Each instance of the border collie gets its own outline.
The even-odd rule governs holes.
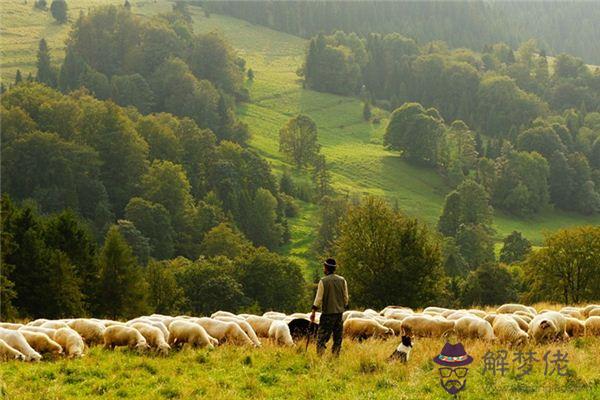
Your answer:
[[[409,360],[410,353],[412,349],[412,341],[410,336],[402,335],[401,342],[396,349],[390,356],[388,359],[390,361],[395,360],[399,360],[404,363]]]

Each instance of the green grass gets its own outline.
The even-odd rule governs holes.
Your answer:
[[[259,350],[224,345],[212,351],[187,349],[175,352],[165,357],[138,354],[125,350],[107,351],[99,347],[92,348],[82,359],[46,361],[37,363],[7,362],[0,365],[0,399],[109,399],[128,398],[151,399],[340,399],[431,399],[450,398],[439,386],[436,365],[430,360],[438,354],[444,343],[442,339],[422,339],[417,341],[408,364],[385,361],[397,344],[397,340],[381,341],[372,339],[362,343],[346,340],[339,360],[332,360],[328,354],[322,360],[316,356],[313,345],[305,354],[303,341],[292,348],[280,348],[266,342]],[[535,363],[532,375],[520,379],[512,372],[496,377],[483,373],[483,354],[489,350],[507,349],[500,345],[491,345],[472,340],[463,341],[467,352],[475,358],[467,377],[467,386],[460,398],[465,399],[493,398],[498,399],[592,399],[600,397],[600,379],[597,372],[597,361],[600,356],[600,338],[584,338],[567,343],[532,347],[540,359],[546,350],[568,352],[569,377],[543,376],[544,362]]]
[[[250,145],[271,163],[275,172],[279,175],[283,168],[291,168],[286,159],[278,152],[278,131],[287,120],[299,113],[305,113],[316,121],[323,150],[331,167],[334,188],[339,192],[351,196],[376,195],[387,199],[409,215],[417,216],[434,226],[442,210],[444,200],[449,188],[433,170],[413,166],[400,159],[398,153],[386,150],[382,145],[382,138],[387,120],[386,112],[375,109],[374,113],[382,119],[379,124],[363,122],[361,102],[354,98],[339,96],[303,89],[296,71],[302,64],[306,40],[230,17],[216,15],[206,18],[200,8],[190,7],[193,17],[194,29],[198,32],[218,31],[223,33],[238,53],[247,60],[247,66],[255,71],[255,80],[247,85],[251,94],[251,102],[239,106],[238,113],[241,119],[249,125],[252,135]],[[2,58],[0,66],[3,78],[11,82],[18,67],[26,73],[33,71],[37,43],[41,37],[47,37],[55,60],[61,59],[69,27],[57,25],[48,13],[33,10],[30,0],[26,6],[21,0],[7,0],[0,4],[3,24],[0,44]],[[531,218],[519,218],[497,211],[494,220],[498,240],[516,229],[539,246],[545,233],[569,226],[588,224],[600,224],[600,215],[587,216],[548,209]],[[306,265],[312,262],[309,250],[318,221],[318,209],[314,205],[302,204],[302,216],[292,221],[292,244],[285,247],[283,252],[294,256],[301,264]],[[163,0],[134,1],[133,12],[146,15],[169,11],[171,2]],[[72,21],[79,11],[103,4],[121,4],[122,0],[80,0],[69,7]],[[307,174],[300,174],[305,179]]]

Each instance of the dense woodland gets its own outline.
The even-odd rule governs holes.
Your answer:
[[[417,2],[409,1],[371,1],[354,2],[314,1],[205,1],[201,2],[206,9],[216,13],[229,15],[285,32],[308,38],[320,33],[332,33],[339,30],[366,35],[372,33],[397,33],[417,39],[421,43],[437,40],[444,40],[452,47],[464,47],[480,50],[487,44],[505,42],[513,47],[533,37],[537,38],[545,51],[552,54],[568,53],[581,57],[589,63],[600,64],[600,44],[597,39],[600,34],[600,8],[592,1],[587,2],[483,1],[454,2],[438,1]]]
[[[453,306],[546,300],[574,302],[598,299],[600,229],[581,227],[557,232],[547,238],[544,249],[533,252],[529,241],[517,231],[506,237],[498,261],[494,251],[493,208],[524,216],[535,214],[552,202],[556,207],[588,214],[600,212],[600,75],[572,56],[559,56],[554,69],[532,41],[524,44],[515,52],[503,43],[487,47],[484,53],[449,49],[440,41],[422,46],[398,34],[360,36],[353,34],[319,35],[310,41],[303,73],[307,87],[364,98],[364,119],[371,119],[371,104],[393,111],[384,137],[385,145],[400,151],[407,161],[439,170],[452,188],[436,227],[432,227],[377,198],[351,198],[334,193],[326,158],[321,154],[316,123],[306,115],[293,116],[279,131],[279,150],[299,172],[313,179],[298,181],[287,171],[277,178],[266,161],[246,145],[248,130],[234,115],[235,104],[249,99],[243,82],[254,75],[219,34],[194,34],[185,3],[178,2],[170,13],[148,19],[131,14],[128,7],[104,7],[76,19],[60,68],[55,69],[45,40],[40,40],[36,77],[21,77],[0,95],[2,165],[0,317],[64,317],[83,314],[118,318],[148,313],[209,313],[218,309],[258,311],[273,309],[289,311],[308,306],[313,289],[296,263],[276,253],[290,240],[288,219],[298,215],[298,200],[319,204],[321,216],[313,249],[314,258],[335,255],[349,283],[353,307],[403,304],[414,308],[426,303]]]

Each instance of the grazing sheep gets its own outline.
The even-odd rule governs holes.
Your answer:
[[[4,340],[8,346],[9,346],[23,354],[25,357],[25,361],[38,361],[43,357],[31,347],[23,335],[20,331],[11,330],[0,328],[0,339]]]
[[[31,326],[40,326],[46,322],[50,321],[49,320],[41,318],[33,321],[31,321],[26,325]]]
[[[410,314],[414,314],[413,310],[407,307],[397,306],[388,306],[383,309],[380,313],[380,315],[390,319],[389,315],[396,314],[401,315]]]
[[[480,318],[475,315],[465,311],[457,311],[445,317],[447,320],[451,321],[455,321],[461,318],[465,317],[469,317]]]
[[[46,334],[46,335],[52,339],[53,339],[56,332],[56,329],[47,328],[43,328],[38,326],[26,326],[19,328],[19,331],[26,331],[42,333]]]
[[[286,318],[287,316],[286,314],[278,312],[272,311],[268,311],[263,314],[263,317],[269,318],[273,320],[282,320]]]
[[[146,340],[147,344],[153,349],[162,354],[166,355],[171,348],[165,339],[163,332],[158,328],[154,326],[143,322],[139,322],[132,325],[131,327],[139,331]]]
[[[183,320],[175,320],[170,324],[169,329],[170,334],[169,337],[169,345],[172,346],[187,343],[194,347],[203,347],[214,348],[214,347],[218,341],[210,336],[203,327],[195,323]]]
[[[473,338],[491,341],[495,338],[492,326],[490,323],[481,318],[468,316],[466,316],[455,321],[455,329],[459,338]]]
[[[569,337],[579,337],[584,335],[585,333],[585,325],[583,321],[570,317],[566,317],[566,333],[567,333]]]
[[[0,322],[0,328],[2,328],[12,330],[17,330],[25,325],[22,324],[14,323],[3,322]]]
[[[61,345],[65,354],[66,355],[71,358],[82,357],[84,352],[85,346],[84,341],[78,333],[72,329],[67,327],[68,328],[61,328],[56,331],[54,335],[54,339],[57,343]]]
[[[126,346],[133,349],[137,349],[138,351],[142,352],[150,348],[145,338],[137,329],[126,326],[114,325],[106,328],[103,333],[104,347],[111,350],[118,346]]]
[[[6,361],[7,360],[21,360],[26,361],[26,356],[19,351],[8,345],[4,340],[0,339],[0,360]]]
[[[572,309],[561,309],[560,313],[566,316],[581,320],[585,319],[585,318],[580,311]],[[598,315],[600,315],[600,308],[598,311]],[[592,312],[594,311],[593,309]]]
[[[254,344],[256,347],[260,347],[261,343],[251,325],[245,320],[241,319],[237,317],[232,317],[222,316],[213,318],[215,319],[227,322],[231,322],[235,323],[240,326],[240,327],[246,334]]]
[[[459,310],[452,309],[448,309],[439,314],[437,314],[445,318],[457,312],[463,312],[467,311],[463,309]],[[427,313],[430,315],[431,315],[431,313]],[[437,315],[433,315],[431,316],[435,316]]]
[[[480,318],[484,318],[488,313],[484,311],[476,309],[470,309],[466,311],[468,312],[468,313],[476,316]]]
[[[378,312],[372,309],[366,309],[365,311],[364,309],[364,314],[370,316],[375,317],[380,316]]]
[[[593,308],[595,309],[591,309],[588,314],[588,317],[596,316],[600,316],[600,308]],[[583,317],[580,319],[584,319]]]
[[[455,310],[450,310],[447,308],[431,306],[427,307],[423,310],[423,313],[432,313],[441,314],[447,311],[453,311]]]
[[[506,314],[508,315],[515,320],[518,324],[520,329],[521,329],[524,331],[528,331],[529,327],[529,323],[523,319],[523,317],[519,315],[513,314]]]
[[[489,323],[493,326],[494,321],[498,314],[494,313],[488,313],[483,319]]]
[[[498,315],[495,319],[492,325],[494,334],[501,342],[507,343],[512,346],[517,346],[524,345],[529,339],[529,335],[519,327],[518,323],[514,319],[509,316],[502,315]]]
[[[343,327],[344,335],[356,339],[362,340],[374,337],[385,337],[394,335],[393,329],[384,326],[375,320],[366,318],[352,318],[344,321]]]
[[[289,346],[293,346],[294,344],[288,325],[282,321],[275,321],[270,325],[269,332],[269,338],[275,341],[275,343],[284,345]]]
[[[432,317],[424,315],[417,315],[406,318],[402,322],[402,327],[404,330],[406,335],[412,335],[420,337],[442,337],[445,333],[454,329],[455,321],[449,321],[440,317]]]
[[[68,328],[68,326],[65,322],[61,321],[47,321],[40,325],[40,326],[44,328],[58,329],[63,328]]]
[[[74,319],[68,323],[68,326],[79,334],[87,345],[102,344],[104,341],[103,333],[106,328],[101,323],[87,319]]]
[[[396,335],[400,335],[403,332],[402,327],[402,322],[401,320],[393,319],[388,319],[380,323],[384,326],[393,330],[393,331]]]
[[[517,315],[528,323],[535,317],[535,315],[524,311],[517,311],[512,315]]]
[[[591,311],[595,309],[600,309],[600,305],[593,304],[585,307],[581,310],[581,312],[585,318],[588,318]]]
[[[585,335],[588,336],[600,336],[600,316],[591,316],[585,320]]]
[[[118,326],[126,326],[126,324],[122,322],[118,321],[103,319],[101,321],[105,328],[109,328],[108,327],[117,325]]]
[[[20,330],[20,332],[24,337],[30,346],[36,351],[41,354],[45,353],[58,354],[63,352],[62,346],[53,340],[47,335],[43,333],[27,331],[28,330]]]
[[[566,333],[566,319],[564,315],[555,311],[550,311],[537,315],[530,323],[528,332],[529,336],[539,343],[547,341],[568,339],[568,335]]]
[[[267,338],[269,337],[269,329],[273,321],[272,319],[260,316],[251,315],[246,318],[246,322],[248,322],[255,332],[257,336]]]
[[[529,313],[531,313],[531,309],[528,307],[524,305],[518,304],[505,304],[501,306],[496,310],[496,313],[501,314],[512,314],[516,312],[517,311],[523,311]]]
[[[296,318],[287,323],[291,335],[294,340],[298,340],[302,338],[305,338],[309,335],[316,335],[318,328],[318,324],[309,322],[311,321],[307,318]]]
[[[160,320],[156,318],[150,317],[140,317],[129,321],[125,324],[128,326],[132,326],[138,323],[144,323],[152,326],[158,329],[162,332],[164,338],[168,343],[169,333],[168,328],[165,323]]]
[[[372,319],[372,316],[367,315],[363,312],[362,311],[348,310],[349,311],[345,311],[342,315],[342,320],[345,321],[352,318],[365,318]]]
[[[221,342],[226,341],[230,341],[238,344],[256,346],[244,331],[240,327],[239,325],[233,322],[227,322],[209,318],[193,318],[192,322],[199,324],[206,330],[208,334]]]
[[[393,312],[386,312],[386,314],[385,318],[390,319],[401,321],[410,316],[415,315],[414,313],[410,313],[402,311],[395,311]]]
[[[210,316],[211,318],[220,317],[230,317],[239,318],[236,314],[226,311],[217,311]]]

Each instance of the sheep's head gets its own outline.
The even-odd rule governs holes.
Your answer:
[[[136,347],[137,351],[141,353],[148,351],[150,348],[150,347],[145,340],[140,340],[135,347]]]
[[[158,351],[159,353],[164,355],[168,354],[168,353],[171,348],[167,343],[163,343],[158,346]]]

